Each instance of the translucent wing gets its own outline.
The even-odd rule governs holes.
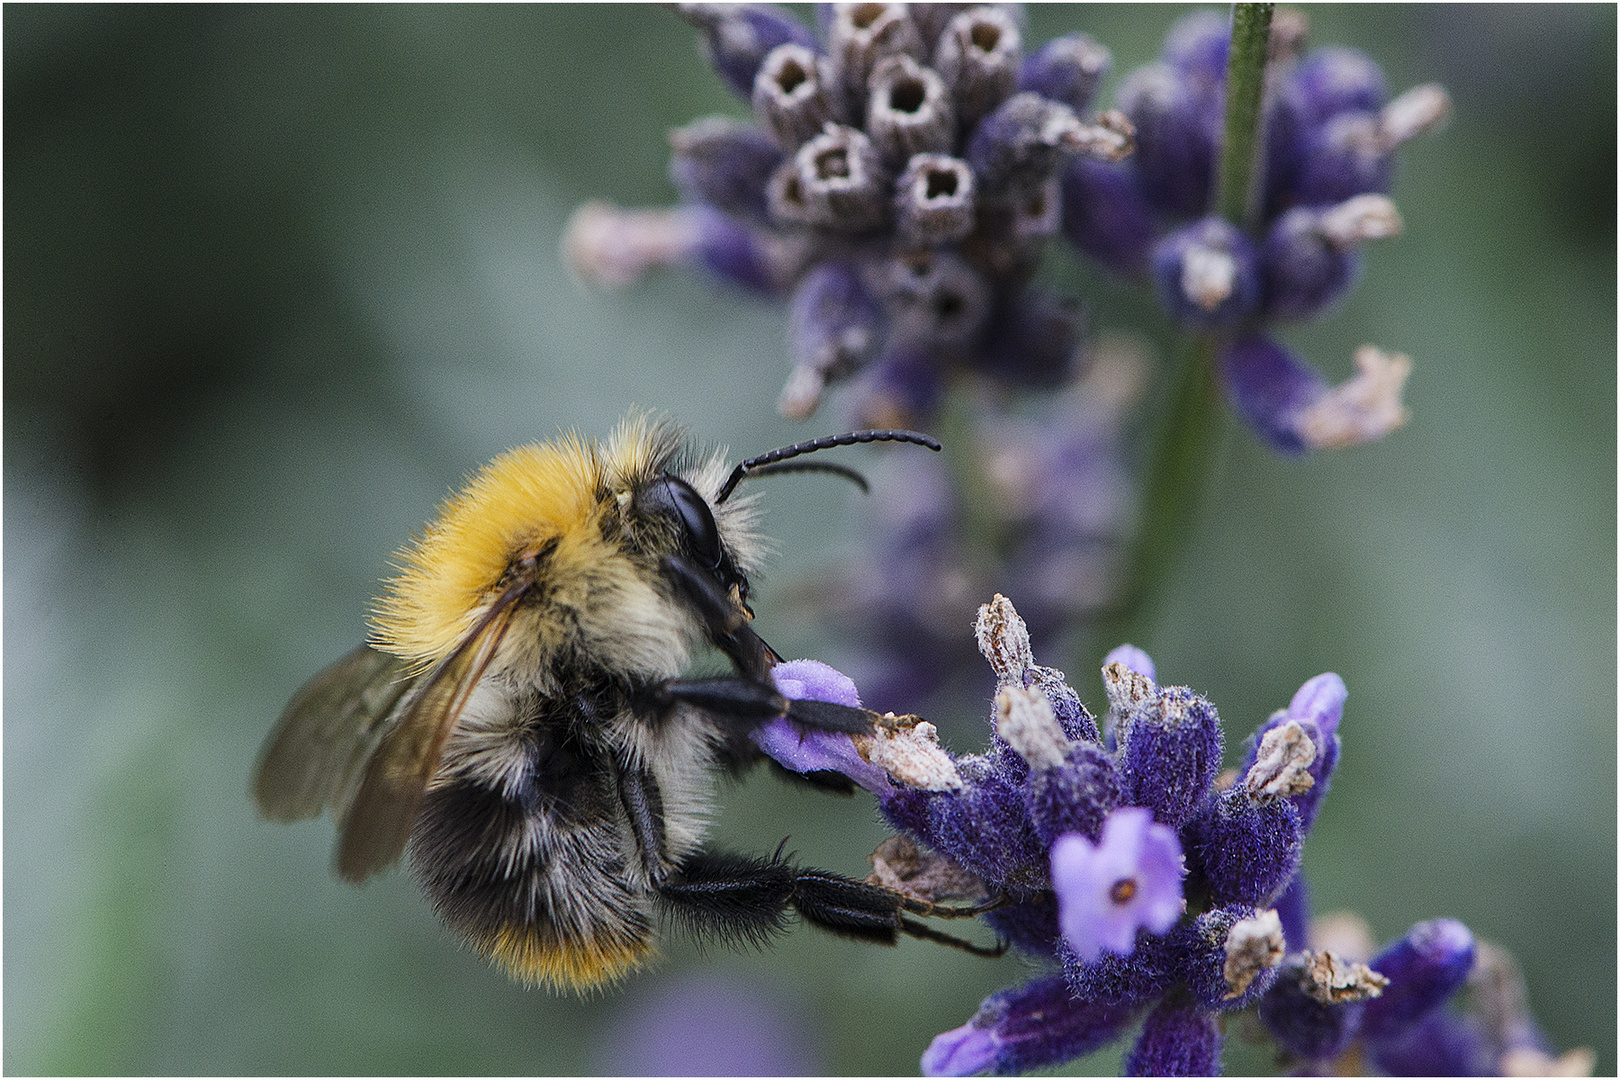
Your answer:
[[[368,760],[358,789],[341,822],[335,868],[341,877],[357,882],[393,863],[404,850],[425,790],[441,760],[445,741],[503,640],[517,605],[535,581],[531,571],[506,589],[452,653],[424,676]]]
[[[390,717],[416,681],[407,676],[405,662],[363,644],[313,677],[295,694],[264,744],[254,775],[253,793],[261,813],[272,820],[289,821],[312,817],[329,808],[335,817],[342,817],[364,766],[386,731]]]

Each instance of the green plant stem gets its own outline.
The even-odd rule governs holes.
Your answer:
[[[1149,602],[1174,567],[1175,558],[1190,537],[1197,508],[1209,479],[1227,417],[1215,369],[1219,342],[1208,335],[1182,337],[1184,345],[1171,373],[1163,411],[1150,433],[1139,524],[1125,562],[1119,599],[1098,623],[1097,634],[1104,649],[1132,635],[1141,641]],[[1241,227],[1256,225],[1260,207],[1257,159],[1272,3],[1241,3],[1234,5],[1226,88],[1225,138],[1216,180],[1215,205],[1224,218]]]
[[[1270,28],[1274,7],[1272,3],[1239,3],[1233,5],[1232,30],[1227,70],[1223,149],[1216,185],[1215,206],[1223,218],[1242,229],[1255,227],[1260,211],[1259,184],[1254,183],[1258,155],[1262,100]]]

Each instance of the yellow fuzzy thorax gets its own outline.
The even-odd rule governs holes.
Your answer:
[[[372,620],[374,645],[424,668],[447,656],[472,628],[497,591],[503,576],[521,552],[555,540],[552,558],[559,567],[587,566],[604,555],[599,516],[606,509],[602,494],[656,469],[661,445],[668,443],[668,429],[635,414],[622,422],[606,449],[570,433],[554,442],[519,447],[496,457],[441,506],[439,513],[416,540],[397,555],[400,572],[388,582],[388,591],[377,603]]]

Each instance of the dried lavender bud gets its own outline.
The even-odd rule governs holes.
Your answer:
[[[1440,128],[1450,116],[1451,104],[1448,93],[1439,84],[1424,84],[1407,91],[1384,107],[1379,116],[1380,128],[1385,144],[1392,149],[1417,136]]]
[[[1055,765],[1031,773],[1025,785],[1025,807],[1037,835],[1049,845],[1067,833],[1079,834],[1094,842],[1098,841],[1105,821],[1121,802],[1118,779],[1112,760],[1099,746],[1077,743],[1069,747]]]
[[[840,3],[833,6],[833,19],[827,29],[828,51],[849,100],[854,103],[866,100],[870,78],[878,63],[886,57],[904,54],[919,59],[926,59],[926,50],[904,4],[856,3]]]
[[[1374,993],[1369,989],[1360,996],[1340,995],[1336,1000],[1330,988],[1324,993],[1324,984],[1331,988],[1335,981],[1331,971],[1324,980],[1319,970],[1323,956],[1347,969],[1365,971],[1375,979],[1382,978],[1362,965],[1335,961],[1332,953],[1304,953],[1285,966],[1259,1004],[1259,1018],[1284,1051],[1311,1062],[1335,1058],[1345,1051],[1359,1031],[1366,998]]]
[[[1109,50],[1084,33],[1073,33],[1051,40],[1024,61],[1020,71],[1016,89],[1035,93],[1068,106],[1078,114],[1083,113],[1090,104],[1098,86],[1111,66],[1112,58]]]
[[[933,56],[933,64],[949,88],[955,103],[960,129],[967,133],[1015,92],[1022,63],[1021,34],[1015,21],[1005,9],[987,5],[969,9],[952,18],[939,38]]]
[[[907,8],[923,45],[919,58],[926,60],[933,56],[936,46],[948,23],[957,15],[978,5],[971,3],[908,3]]]
[[[1284,956],[1284,938],[1276,912],[1242,904],[1229,904],[1216,907],[1178,925],[1170,934],[1170,946],[1181,976],[1198,1005],[1213,1012],[1240,1009],[1259,999],[1271,986]]]
[[[781,150],[768,135],[756,128],[725,117],[707,117],[672,131],[669,138],[673,153],[670,166],[670,177],[685,201],[710,204],[720,210],[763,223],[769,215],[764,191],[772,174],[783,161]]]
[[[856,129],[829,124],[821,134],[807,142],[773,177],[769,194],[771,213],[776,218],[841,233],[861,232],[880,227],[889,215],[888,178],[878,154],[865,134]]]
[[[778,46],[789,43],[814,48],[816,43],[812,33],[783,9],[769,5],[701,3],[677,4],[680,15],[703,32],[706,51],[715,69],[737,94],[747,100],[752,93],[757,73],[768,54]]]
[[[1129,75],[1116,94],[1117,105],[1135,128],[1136,148],[1132,160],[1144,197],[1161,213],[1173,218],[1195,217],[1207,211],[1212,196],[1213,168],[1221,120],[1210,95],[1200,93],[1185,74],[1168,63],[1158,62],[1141,67]]]
[[[566,264],[582,279],[596,286],[621,287],[630,284],[651,268],[684,263],[698,265],[733,283],[772,294],[782,290],[802,266],[803,252],[792,240],[746,227],[729,216],[702,204],[669,210],[629,211],[595,201],[580,205],[567,224],[562,246]]]
[[[858,268],[849,261],[828,260],[809,270],[795,289],[789,315],[789,338],[794,367],[778,405],[783,414],[798,419],[813,412],[826,385],[851,375],[874,354],[882,331],[882,313],[877,301],[864,286]]]
[[[1081,157],[1072,161],[1062,178],[1062,229],[1068,238],[1077,248],[1117,274],[1130,276],[1145,270],[1156,232],[1153,210],[1142,195],[1131,161],[1107,162]]]
[[[1213,704],[1184,687],[1163,687],[1151,705],[1130,711],[1116,730],[1123,799],[1129,805],[1151,808],[1157,821],[1176,828],[1189,817],[1212,782],[1221,762],[1222,736],[1218,715]]]
[[[874,67],[866,109],[866,131],[879,151],[893,167],[900,168],[917,154],[949,152],[953,145],[956,120],[946,84],[937,73],[904,54],[883,59]]]
[[[1154,246],[1152,258],[1153,277],[1162,306],[1185,325],[1201,328],[1214,328],[1234,325],[1257,311],[1262,294],[1258,260],[1252,244],[1236,227],[1217,217],[1209,217],[1168,234]]]
[[[837,86],[829,61],[804,45],[792,43],[779,46],[766,57],[754,82],[752,100],[755,117],[760,126],[772,134],[781,147],[791,152],[821,132],[826,124],[844,119],[841,88]]]

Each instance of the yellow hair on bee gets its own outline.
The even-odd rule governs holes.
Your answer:
[[[589,554],[579,549],[600,543],[593,519],[598,513],[605,468],[597,445],[569,433],[556,442],[523,446],[500,455],[474,475],[464,488],[441,505],[438,516],[413,543],[398,554],[400,573],[389,581],[389,593],[379,600],[372,617],[374,645],[425,668],[449,654],[474,625],[517,554],[555,538],[557,560],[571,563]]]
[[[481,952],[498,963],[514,978],[528,985],[542,984],[558,989],[585,990],[616,981],[634,970],[651,957],[653,950],[649,941],[626,942],[586,937],[566,940],[539,934],[531,927],[508,924],[490,938],[478,944]]]

